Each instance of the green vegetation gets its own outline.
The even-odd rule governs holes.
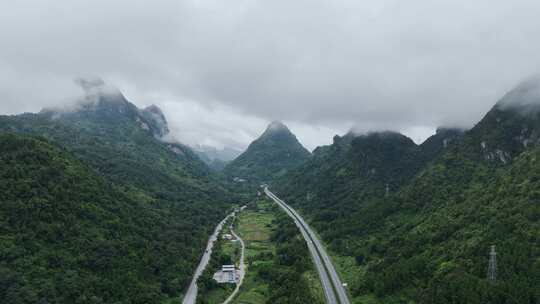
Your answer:
[[[250,206],[243,211],[239,218],[237,226],[239,236],[244,240],[246,247],[245,260],[247,267],[247,273],[239,294],[233,303],[254,303],[265,303],[269,293],[267,282],[261,279],[257,270],[259,266],[267,264],[273,265],[273,258],[275,250],[275,245],[270,239],[272,231],[276,228],[273,222],[275,218],[275,213],[270,210],[270,206],[268,202],[259,202]]]
[[[229,226],[234,225],[236,219],[229,219],[225,224],[222,230],[214,244],[210,261],[205,270],[198,280],[198,289],[197,304],[219,304],[226,300],[228,296],[232,293],[236,285],[227,283],[225,284],[218,284],[213,277],[214,273],[221,270],[222,265],[238,265],[240,257],[240,253],[241,247],[239,242],[233,242],[223,238],[223,234],[230,234]]]
[[[289,170],[299,165],[304,162],[310,157],[310,153],[300,144],[295,136],[286,126],[279,122],[273,122],[259,138],[252,142],[246,151],[226,166],[223,173],[231,180],[236,177],[246,179],[248,183],[258,186],[258,182],[268,182],[273,179],[283,175]]]
[[[236,233],[244,240],[246,247],[245,258],[247,272],[239,293],[233,301],[234,304],[294,303],[324,303],[320,282],[313,265],[306,245],[293,221],[267,200],[260,200],[249,205],[238,217],[234,225]],[[220,238],[213,253],[210,264],[199,281],[199,292],[198,303],[214,304],[223,302],[233,291],[235,285],[229,284],[217,284],[212,277],[215,271],[219,270],[222,264],[232,264],[233,261],[237,262],[237,254],[230,254],[237,250],[238,246],[231,242]]]
[[[333,145],[317,149],[309,162],[294,170],[274,184],[275,192],[306,215],[333,253],[337,266],[349,287],[356,303],[539,303],[540,296],[540,207],[538,194],[540,190],[540,166],[538,162],[540,150],[537,145],[540,128],[539,111],[529,112],[514,108],[504,108],[498,105],[474,128],[463,135],[457,133],[434,136],[420,147],[398,135],[385,133],[356,136],[336,137]],[[486,278],[489,248],[492,244],[497,246],[499,275],[496,283],[492,284]]]
[[[185,202],[188,208],[194,202],[202,202],[210,205],[218,203],[221,199],[230,200],[227,193],[205,164],[188,148],[179,144],[164,143],[154,137],[153,133],[143,127],[143,117],[135,106],[124,100],[107,102],[103,101],[97,106],[89,109],[61,114],[50,113],[26,114],[15,116],[0,116],[0,131],[21,133],[44,137],[66,148],[97,171],[118,184],[161,201],[174,202]]]
[[[1,252],[0,299],[10,299],[9,303],[92,303],[158,303],[172,299],[178,302],[182,292],[187,286],[211,231],[231,207],[233,198],[220,182],[189,148],[178,144],[165,143],[155,138],[164,129],[120,95],[100,96],[96,102],[82,105],[77,111],[45,111],[39,114],[26,114],[15,116],[0,116],[0,134],[7,132],[23,136],[4,135],[2,147],[2,197],[0,201],[2,230],[0,234]],[[38,136],[43,139],[31,139],[25,136]]]
[[[141,199],[136,193],[127,192],[98,175],[95,171],[79,161],[69,152],[42,139],[16,135],[5,134],[0,136],[0,222],[0,297],[4,303],[156,303],[178,297],[191,274],[192,260],[196,260],[198,255],[195,249],[203,246],[200,241],[205,237],[177,219],[181,210],[155,208],[152,203]]]
[[[246,210],[240,216],[238,224],[238,230],[241,236],[246,243],[246,251],[248,271],[240,293],[233,303],[237,304],[278,303],[323,303],[322,289],[313,265],[306,245],[297,228],[292,221],[274,205],[263,199]]]
[[[156,106],[141,111],[118,94],[93,96],[94,102],[81,104],[77,111],[45,111],[40,114],[0,116],[0,300],[9,303],[178,303],[214,227],[239,198],[226,189],[234,187],[243,195],[258,182],[273,180],[276,192],[305,215],[326,243],[356,303],[539,303],[540,299],[540,114],[536,106],[509,107],[507,100],[521,96],[519,90],[508,95],[469,132],[443,129],[419,146],[403,135],[389,132],[335,137],[333,145],[318,148],[311,157],[286,127],[276,122],[241,156],[224,170],[230,181],[221,181],[189,148],[157,139],[168,132],[165,118]],[[293,222],[274,205],[261,199],[243,212],[235,226],[247,244],[248,273],[235,303],[323,303],[323,295],[305,243]],[[237,262],[240,247],[220,238],[209,266],[199,281],[200,303],[220,303],[232,292],[234,285],[216,284],[211,275],[222,265]],[[495,282],[486,280],[489,245],[497,245],[499,274]],[[247,178],[249,183],[231,183],[232,177]]]

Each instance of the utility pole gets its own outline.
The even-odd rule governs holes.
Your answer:
[[[488,281],[492,284],[496,284],[497,274],[497,262],[496,257],[497,255],[495,249],[495,245],[490,246],[489,260],[489,264],[487,273],[487,277]]]

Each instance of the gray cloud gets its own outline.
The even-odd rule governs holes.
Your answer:
[[[309,148],[332,141],[328,134],[345,132],[354,125],[359,130],[388,129],[408,132],[415,140],[420,140],[438,125],[469,127],[507,91],[528,75],[538,72],[540,64],[540,2],[531,0],[506,1],[502,0],[417,0],[409,1],[389,0],[367,1],[342,0],[330,1],[319,0],[275,1],[246,0],[230,1],[207,0],[141,1],[133,0],[57,1],[23,0],[0,4],[0,113],[37,111],[42,107],[63,104],[81,92],[71,80],[81,75],[98,75],[118,87],[139,106],[155,103],[163,106],[168,119],[179,138],[191,144],[203,142],[219,145],[243,146],[272,119],[285,120]]]
[[[532,77],[525,80],[513,89],[506,94],[504,96],[498,103],[499,107],[504,109],[515,108],[519,109],[523,111],[531,111],[536,112],[540,105],[540,75],[536,75]]]

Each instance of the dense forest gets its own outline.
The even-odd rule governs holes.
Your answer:
[[[167,298],[179,296],[191,274],[192,264],[198,258],[197,248],[202,248],[206,234],[194,227],[200,223],[195,216],[190,222],[177,220],[182,213],[181,208],[159,209],[132,193],[107,181],[64,149],[48,142],[44,139],[9,134],[0,136],[2,151],[0,158],[0,219],[1,236],[0,243],[0,297],[7,303],[156,303]]]
[[[271,240],[276,243],[276,251],[273,260],[274,264],[262,264],[255,269],[260,277],[269,284],[270,295],[267,303],[286,304],[297,304],[310,303],[315,304],[320,302],[314,295],[314,291],[310,286],[303,274],[307,271],[314,268],[307,246],[298,229],[292,220],[284,213],[280,210],[274,210],[279,213],[275,221],[276,229],[271,236]]]
[[[419,147],[397,135],[382,133],[359,136],[336,137],[333,145],[316,149],[313,159],[273,184],[277,193],[304,213],[333,251],[339,255],[354,257],[356,262],[356,280],[351,283],[351,291],[354,297],[370,295],[384,303],[411,301],[418,303],[536,303],[540,300],[540,205],[538,200],[540,167],[537,162],[540,150],[537,146],[539,130],[540,114],[534,107],[518,108],[507,106],[508,98],[520,98],[514,92],[506,96],[471,131],[438,134]],[[498,276],[495,282],[486,280],[490,245],[496,245],[498,257]]]

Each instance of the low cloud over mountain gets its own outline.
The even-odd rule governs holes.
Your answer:
[[[401,1],[320,1],[298,1],[241,1],[234,4],[216,1],[158,1],[150,4],[130,1],[59,2],[31,0],[0,5],[0,39],[6,47],[0,49],[0,111],[4,114],[37,111],[44,107],[59,106],[81,93],[71,80],[81,74],[97,75],[119,87],[128,99],[138,101],[140,107],[157,104],[167,112],[183,112],[169,117],[171,128],[185,143],[196,144],[193,138],[202,139],[206,145],[245,148],[270,121],[277,119],[286,121],[309,148],[328,143],[319,133],[344,134],[353,126],[363,131],[376,130],[406,131],[415,141],[422,141],[440,125],[470,128],[499,96],[525,77],[540,69],[540,26],[538,1],[432,1],[424,0],[406,3]],[[180,127],[188,132],[175,132]]]

